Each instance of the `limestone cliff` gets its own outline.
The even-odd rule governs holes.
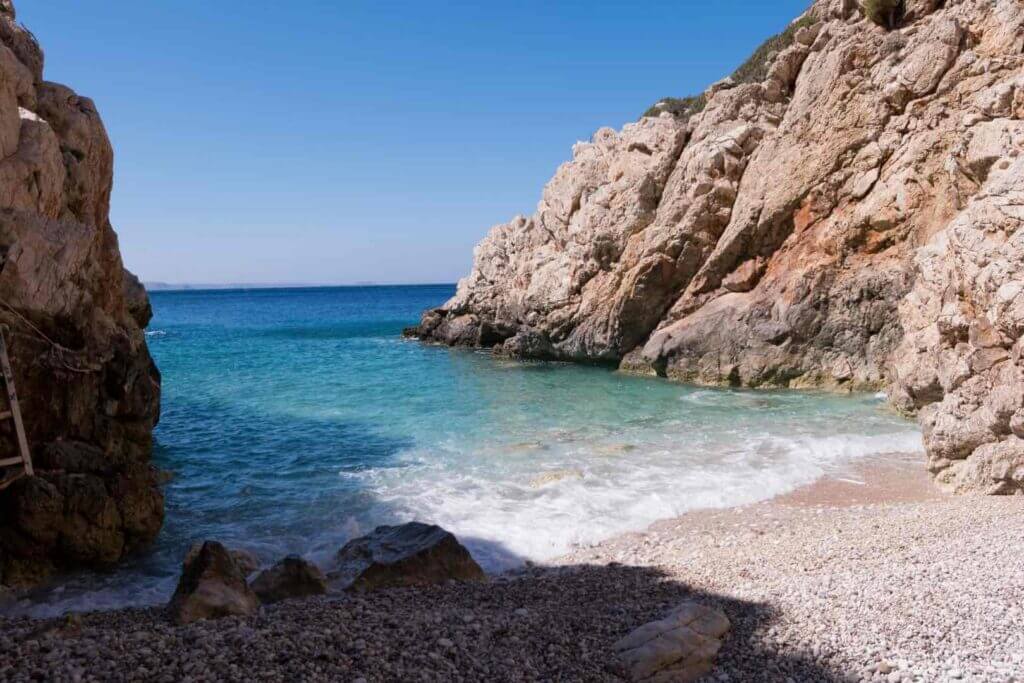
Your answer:
[[[795,24],[756,53],[747,65],[697,98],[657,106],[644,118],[617,131],[602,128],[589,143],[580,143],[545,189],[536,213],[496,227],[476,249],[474,267],[451,301],[425,314],[413,335],[449,344],[486,346],[516,356],[617,364],[625,369],[699,383],[853,389],[888,388],[899,407],[921,413],[932,470],[952,489],[1024,492],[1024,385],[1021,335],[1024,330],[1024,241],[1020,153],[1024,145],[1024,4],[1017,0],[906,0],[887,15],[893,27],[870,22],[854,0],[818,0]]]
[[[110,565],[155,536],[163,521],[163,500],[149,464],[153,428],[158,418],[160,378],[147,350],[142,330],[149,318],[148,300],[135,278],[123,270],[117,239],[108,219],[113,167],[112,149],[93,102],[63,86],[43,81],[43,54],[31,33],[17,23],[11,1],[0,0],[0,322],[8,327],[7,337],[29,441],[39,477],[23,478],[0,493],[0,584],[23,585],[38,582],[55,568]],[[0,459],[14,454],[14,441],[7,430],[0,434]]]

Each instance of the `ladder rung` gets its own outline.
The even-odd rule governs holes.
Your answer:
[[[18,464],[24,464],[23,458],[19,457],[17,458],[12,458],[4,460],[0,460],[0,467],[5,467]]]
[[[25,475],[25,471],[21,471],[5,479],[0,480],[0,491],[5,489]]]
[[[12,411],[7,410],[9,411],[4,411],[0,412],[0,421],[10,419],[13,415]]]

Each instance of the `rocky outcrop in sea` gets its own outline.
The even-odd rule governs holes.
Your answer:
[[[28,439],[38,476],[22,478],[0,493],[0,585],[24,586],[38,582],[54,569],[109,566],[155,537],[163,522],[164,502],[149,462],[153,429],[159,416],[160,376],[150,357],[142,331],[151,314],[146,294],[136,278],[124,270],[109,214],[113,161],[112,147],[92,101],[43,78],[43,53],[32,34],[17,22],[11,0],[0,0],[0,322],[8,327],[7,338]],[[0,437],[0,460],[15,454],[13,438]]]
[[[923,421],[930,469],[942,485],[957,491],[1024,493],[1024,214],[1021,209],[1024,192],[1024,6],[1017,0],[907,0],[871,20],[854,0],[819,0],[781,34],[768,41],[737,72],[696,97],[659,102],[642,119],[619,130],[604,129],[574,147],[573,156],[547,184],[535,214],[496,226],[476,249],[474,266],[450,301],[426,314],[412,335],[446,344],[489,347],[510,356],[611,364],[627,370],[699,383],[757,387],[821,387],[845,390],[888,389],[895,404]]]

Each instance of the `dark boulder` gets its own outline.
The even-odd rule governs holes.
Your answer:
[[[252,583],[253,590],[264,603],[272,603],[288,599],[324,594],[327,590],[327,580],[323,573],[317,566],[298,556],[288,556],[272,567],[260,573]]]
[[[220,542],[208,541],[202,545],[199,552],[186,558],[177,588],[168,606],[172,618],[179,624],[185,625],[200,620],[215,619],[231,616],[247,616],[255,613],[259,606],[259,600],[246,582],[245,577],[229,551]]]
[[[351,590],[366,591],[389,587],[420,586],[445,583],[450,580],[465,581],[481,581],[485,579],[484,572],[453,534],[435,525],[413,522],[397,526],[379,526],[371,534],[350,541],[337,553],[338,569],[329,576],[335,585]]]

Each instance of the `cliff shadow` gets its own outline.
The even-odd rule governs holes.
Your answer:
[[[615,564],[532,567],[500,577],[490,586],[489,595],[482,598],[477,590],[462,596],[466,610],[473,610],[475,599],[497,611],[526,609],[525,618],[505,622],[498,630],[512,655],[516,642],[547,641],[547,651],[524,655],[526,669],[535,671],[537,680],[619,680],[621,676],[611,646],[638,626],[663,618],[682,602],[693,601],[718,608],[726,614],[732,624],[708,681],[788,681],[827,683],[844,683],[857,678],[829,665],[810,652],[803,652],[796,644],[782,649],[765,636],[782,615],[776,607],[699,589],[669,576],[663,569]],[[581,669],[580,660],[585,656],[591,663]]]
[[[66,660],[38,659],[22,665],[54,674],[65,664],[81,666],[87,674],[102,678],[105,667],[128,672],[147,662],[137,647],[123,648],[102,663],[87,657],[91,647],[123,638],[125,632],[158,633],[179,643],[162,659],[160,671],[173,674],[200,657],[204,662],[205,678],[257,678],[269,671],[282,680],[308,679],[385,681],[418,680],[441,681],[623,681],[612,645],[637,627],[662,618],[682,602],[693,601],[721,609],[733,624],[707,681],[840,683],[854,679],[794,645],[779,648],[766,635],[781,615],[769,605],[704,591],[669,577],[660,569],[613,564],[533,568],[480,583],[450,583],[432,587],[395,589],[291,601],[266,606],[254,617],[225,619],[205,626],[174,626],[163,609],[128,610],[116,615],[85,614]],[[25,620],[1,621],[14,644],[44,653],[61,642],[54,639],[49,647],[35,647],[28,641],[59,637],[62,619],[44,623]],[[216,660],[207,657],[205,633],[223,633]]]

